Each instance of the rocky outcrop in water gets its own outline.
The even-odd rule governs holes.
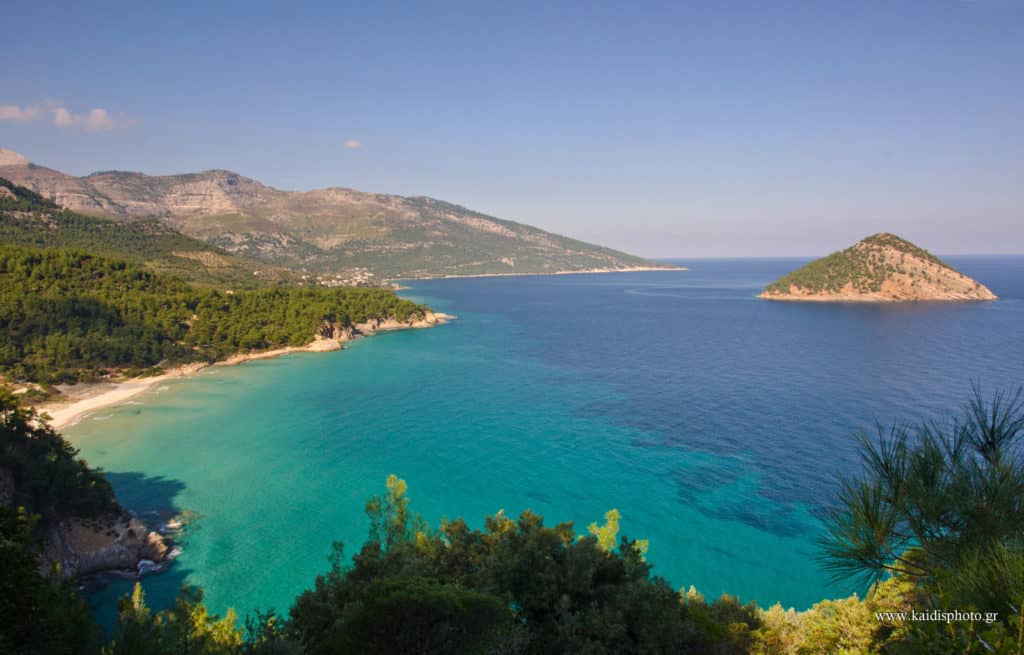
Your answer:
[[[142,521],[125,511],[121,514],[91,519],[72,518],[59,520],[45,531],[43,555],[45,560],[44,567],[48,569],[55,564],[60,577],[76,578],[96,573],[116,571],[134,574],[140,572],[140,563],[147,561],[153,564],[146,567],[151,572],[159,569],[156,565],[164,562],[167,558],[169,546],[158,532],[149,530]]]

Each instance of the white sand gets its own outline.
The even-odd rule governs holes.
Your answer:
[[[63,399],[38,406],[39,411],[49,415],[51,428],[59,429],[74,423],[81,416],[99,409],[120,404],[155,386],[173,379],[187,376],[207,367],[205,363],[183,365],[159,376],[116,382],[83,383],[61,387]]]
[[[39,411],[49,415],[51,428],[60,429],[72,424],[85,415],[97,410],[118,405],[154,387],[173,379],[190,376],[210,365],[205,363],[193,363],[181,366],[161,375],[118,382],[83,383],[59,387],[63,395],[61,399],[38,406]],[[252,360],[268,359],[294,352],[323,352],[340,350],[341,344],[333,340],[325,339],[316,341],[304,347],[288,347],[249,354],[237,354],[213,365],[235,365]]]
[[[37,410],[50,416],[49,424],[57,430],[72,424],[89,412],[118,405],[168,380],[184,377],[194,374],[210,365],[206,363],[192,363],[178,367],[158,376],[115,382],[81,383],[74,385],[63,385],[58,388],[63,392],[59,399],[38,406]],[[261,352],[236,354],[212,365],[236,365],[248,361],[272,358],[296,352],[328,352],[342,349],[342,340],[319,338],[303,347],[285,347]],[[455,317],[440,313],[431,313],[428,320],[405,324],[384,322],[364,327],[365,332],[358,336],[369,336],[377,332],[389,330],[432,327],[447,322]]]

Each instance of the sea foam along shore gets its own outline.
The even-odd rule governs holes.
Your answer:
[[[424,319],[408,323],[401,323],[392,319],[383,321],[379,320],[356,324],[334,338],[317,338],[309,344],[299,347],[284,347],[276,349],[249,353],[237,353],[224,360],[211,364],[204,362],[193,362],[176,367],[160,375],[115,382],[83,383],[59,386],[62,400],[41,404],[36,408],[41,412],[45,412],[50,418],[49,424],[57,430],[73,424],[85,415],[100,409],[117,405],[170,380],[190,376],[212,365],[236,365],[248,361],[272,358],[296,352],[326,352],[340,350],[343,343],[360,337],[371,336],[378,332],[432,327],[448,322],[456,317],[441,313],[428,312]]]
[[[689,271],[686,267],[671,265],[658,267],[640,266],[617,268],[598,268],[554,271],[549,273],[492,273],[470,274],[451,274],[439,276],[430,276],[419,278],[395,278],[395,280],[410,279],[424,280],[437,279],[471,278],[508,277],[540,277],[550,275],[574,275],[642,272]]]

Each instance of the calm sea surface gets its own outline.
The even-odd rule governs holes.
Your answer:
[[[831,583],[816,561],[817,511],[830,499],[836,475],[856,469],[852,433],[880,422],[941,418],[960,407],[975,380],[989,391],[1024,383],[1024,257],[949,258],[952,264],[991,287],[1003,300],[984,304],[839,305],[770,303],[754,297],[767,282],[805,262],[797,260],[687,260],[688,271],[424,281],[403,293],[460,318],[440,328],[387,334],[356,342],[343,352],[299,355],[214,369],[147,393],[131,404],[90,415],[66,432],[90,463],[104,467],[123,503],[142,514],[187,510],[193,517],[178,563],[167,573],[144,580],[151,605],[164,605],[183,583],[202,585],[213,611],[286,608],[325,569],[331,541],[342,539],[351,555],[367,537],[364,503],[392,472],[408,480],[413,506],[431,522],[463,515],[474,527],[500,508],[512,516],[529,507],[550,522],[575,521],[579,532],[613,506],[623,514],[623,533],[650,540],[649,561],[675,587],[694,585],[708,597],[728,592],[764,605],[806,606],[853,589]],[[130,582],[114,582],[91,597],[101,619],[110,620],[116,598],[130,589]]]

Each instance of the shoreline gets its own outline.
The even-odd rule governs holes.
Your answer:
[[[688,271],[690,268],[672,265],[659,267],[649,266],[641,266],[625,268],[605,268],[555,271],[551,272],[498,273],[454,274],[418,277],[402,277],[386,278],[384,282],[418,281],[472,278],[508,277],[528,277],[572,275],[583,274],[603,274],[641,272],[668,271]]]
[[[777,302],[791,302],[847,304],[851,303],[866,304],[897,304],[920,303],[957,303],[990,302],[998,300],[998,296],[991,298],[952,297],[903,298],[869,295],[810,295],[804,296],[767,294],[763,292],[755,296],[759,299]]]
[[[46,402],[34,406],[38,412],[49,416],[48,424],[56,430],[77,424],[85,416],[96,411],[121,404],[161,384],[172,380],[190,377],[207,368],[215,366],[235,366],[251,361],[275,358],[294,353],[318,353],[342,350],[344,343],[360,338],[371,336],[381,332],[432,327],[446,323],[456,317],[447,314],[431,312],[429,318],[408,324],[401,324],[386,322],[370,322],[353,326],[352,334],[336,338],[317,338],[304,346],[288,346],[269,350],[246,353],[236,353],[223,360],[214,362],[193,362],[176,366],[159,375],[145,378],[133,378],[117,381],[87,382],[70,385],[58,385],[62,396],[61,400]]]

